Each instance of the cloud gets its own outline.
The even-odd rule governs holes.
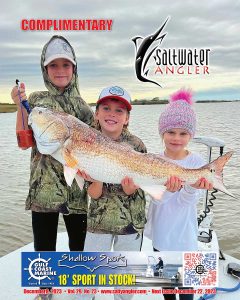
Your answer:
[[[168,16],[171,17],[166,27],[167,36],[162,47],[167,48],[211,48],[210,60],[211,68],[221,74],[221,85],[227,75],[231,77],[235,83],[236,79],[232,76],[239,76],[240,63],[238,57],[240,50],[238,38],[240,28],[239,21],[240,2],[231,0],[211,1],[204,0],[200,2],[192,0],[186,0],[170,5],[169,1],[154,0],[150,2],[143,0],[117,0],[108,2],[101,0],[87,2],[74,0],[66,1],[33,1],[29,3],[23,2],[20,6],[17,0],[11,0],[6,2],[1,10],[0,27],[1,45],[0,52],[1,68],[0,79],[1,93],[7,95],[17,75],[26,82],[30,90],[43,88],[39,64],[42,47],[54,33],[64,35],[72,44],[77,54],[81,89],[88,99],[97,97],[100,88],[111,83],[121,84],[133,93],[133,98],[143,96],[155,97],[157,92],[164,95],[168,90],[179,88],[179,79],[184,85],[186,78],[172,76],[163,78],[164,90],[159,91],[155,86],[137,81],[134,69],[135,48],[131,39],[136,36],[144,37],[156,31]],[[23,18],[32,19],[42,18],[47,19],[113,19],[113,26],[111,32],[71,31],[56,32],[50,31],[31,31],[23,32],[20,28],[20,22]],[[215,97],[221,97],[218,83],[212,73],[208,78],[208,83],[216,90]],[[203,86],[204,79],[200,77],[187,78],[188,85]],[[235,96],[236,91],[231,92],[231,87],[229,78],[225,80],[230,97]],[[0,102],[4,100],[0,94]],[[208,85],[206,92],[210,90]]]

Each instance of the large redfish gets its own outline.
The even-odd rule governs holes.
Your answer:
[[[157,199],[160,199],[163,191],[163,185],[170,176],[177,176],[184,182],[190,184],[194,183],[199,179],[203,177],[212,183],[215,188],[231,196],[233,196],[224,186],[222,182],[222,169],[233,153],[229,152],[210,163],[198,169],[187,169],[179,166],[171,162],[167,159],[159,155],[148,153],[140,153],[133,150],[132,147],[124,143],[118,143],[109,138],[72,116],[64,113],[60,113],[46,108],[35,107],[32,111],[29,117],[29,125],[32,127],[38,150],[43,154],[50,155],[56,159],[64,165],[64,173],[67,184],[71,185],[75,177],[80,187],[83,185],[83,179],[77,175],[78,169],[84,171],[96,180],[108,183],[120,184],[121,180],[126,176],[131,177],[136,185],[137,185]]]

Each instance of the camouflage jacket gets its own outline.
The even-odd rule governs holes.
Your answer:
[[[80,190],[75,180],[74,181],[72,186],[68,187],[64,178],[63,171],[63,166],[55,159],[48,155],[41,155],[35,145],[32,149],[31,158],[31,169],[29,185],[30,185],[29,193],[26,200],[26,209],[30,209],[34,211],[43,212],[61,212],[65,214],[72,213],[87,213],[87,194],[86,189]],[[68,87],[66,87],[64,92],[62,93],[50,82],[45,68],[43,65],[45,54],[47,43],[42,51],[41,63],[42,71],[45,85],[49,91],[35,92],[29,96],[29,103],[32,108],[36,106],[47,107],[59,111],[63,111],[76,117],[89,125],[91,125],[93,121],[93,114],[90,108],[80,96],[78,86],[77,70],[75,66],[73,77]],[[68,42],[64,39],[67,44]]]
[[[134,194],[129,196],[125,194],[120,184],[109,184],[103,183],[103,192],[100,198],[96,199],[91,199],[90,202],[88,214],[88,231],[95,233],[109,233],[121,235],[130,234],[140,232],[142,232],[146,221],[145,214],[145,207],[146,201],[144,192],[139,188]],[[128,132],[121,135],[119,142],[125,142],[132,146],[136,151],[144,153],[146,152],[146,147],[140,139]]]

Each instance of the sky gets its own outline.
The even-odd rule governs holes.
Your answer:
[[[133,99],[151,99],[155,97],[162,99],[167,99],[171,93],[182,87],[193,89],[195,100],[231,100],[240,99],[240,61],[239,57],[240,49],[240,0],[203,0],[199,1],[189,0],[176,1],[166,0],[94,0],[85,1],[81,0],[57,0],[26,1],[8,0],[1,6],[0,17],[0,35],[1,39],[0,56],[0,102],[11,102],[10,93],[16,78],[26,83],[27,93],[45,89],[40,68],[40,57],[43,46],[54,34],[62,35],[67,38],[74,48],[77,57],[80,91],[83,98],[88,102],[95,102],[103,88],[107,86],[116,85],[123,87],[128,91]],[[149,61],[150,70],[148,78],[158,82],[163,87],[147,82],[138,81],[135,71],[135,48],[132,38],[138,36],[143,38],[155,32],[164,22],[168,17],[169,19],[163,31],[168,33],[159,47],[164,48],[211,49],[209,59],[209,74],[174,75],[154,74],[154,61]],[[20,24],[22,19],[113,19],[112,31],[21,31]]]

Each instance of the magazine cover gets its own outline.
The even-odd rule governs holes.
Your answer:
[[[238,125],[240,105],[239,84],[239,1],[150,1],[54,1],[32,1],[26,4],[11,0],[2,5],[0,26],[1,40],[0,122],[1,126],[0,253],[0,299],[23,299],[177,299],[184,300],[225,299],[234,300],[240,297],[239,179],[239,140]]]

